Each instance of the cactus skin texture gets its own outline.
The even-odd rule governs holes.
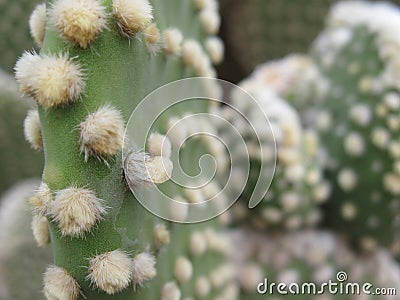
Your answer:
[[[313,229],[280,235],[261,234],[245,228],[230,232],[232,243],[239,246],[238,252],[231,258],[235,263],[241,288],[241,299],[264,299],[269,296],[273,299],[305,299],[309,300],[328,299],[337,299],[344,300],[369,298],[374,300],[385,299],[396,299],[397,296],[357,295],[336,294],[331,296],[327,291],[324,295],[318,294],[293,295],[289,293],[285,295],[280,295],[275,286],[272,295],[270,288],[265,295],[255,293],[258,284],[264,281],[265,276],[269,283],[285,283],[289,285],[296,282],[301,288],[301,283],[315,283],[318,290],[320,284],[331,280],[335,283],[341,283],[337,279],[338,272],[346,272],[348,277],[346,283],[370,283],[375,287],[399,288],[400,268],[388,251],[381,249],[373,253],[361,257],[351,249],[351,247],[338,236],[332,233]]]
[[[249,122],[252,124],[267,127],[263,130],[264,136],[259,136],[263,153],[261,155],[257,139],[251,132],[251,128],[247,126],[245,122],[239,123],[240,118],[231,113],[229,106],[222,109],[221,114],[238,128],[245,139],[250,157],[250,170],[247,185],[239,200],[232,209],[234,223],[249,222],[259,229],[283,232],[316,225],[321,217],[320,205],[326,200],[329,194],[329,185],[323,180],[321,165],[318,159],[318,138],[315,132],[303,128],[299,115],[288,102],[279,97],[276,93],[281,93],[290,86],[292,79],[290,75],[279,83],[279,66],[276,70],[268,65],[259,67],[252,76],[242,82],[241,87],[246,91],[251,94],[269,119],[273,135],[267,130],[268,125],[257,120],[257,111],[261,108],[253,103],[247,103],[237,94],[232,95],[232,102],[250,117]],[[275,159],[274,154],[275,144],[276,142],[276,164],[274,177],[267,193],[263,200],[256,208],[248,210],[247,205],[258,178],[266,175],[259,172],[261,163],[268,165]],[[246,178],[243,170],[237,169],[238,183]],[[232,159],[239,161],[240,156],[245,157],[246,153],[239,153],[235,151]],[[225,136],[225,128],[221,126],[219,135]],[[271,171],[266,167],[267,172]]]
[[[1,141],[0,146],[0,195],[17,182],[24,178],[39,177],[43,168],[43,160],[41,151],[33,151],[24,138],[23,122],[26,114],[35,105],[32,100],[22,101],[20,99],[15,82],[11,75],[5,72],[0,70],[0,137]]]
[[[37,99],[45,161],[42,183],[30,200],[36,218],[48,223],[55,264],[48,268],[44,276],[44,294],[49,299],[157,299],[167,300],[187,299],[200,292],[205,300],[224,293],[233,277],[221,271],[226,278],[212,285],[211,274],[224,264],[228,242],[218,234],[219,220],[198,225],[165,224],[142,207],[129,190],[127,181],[162,183],[168,178],[158,163],[161,159],[155,145],[149,147],[150,156],[148,162],[155,174],[124,174],[122,167],[130,156],[122,157],[121,150],[125,123],[137,104],[150,92],[168,82],[195,75],[214,77],[215,72],[207,52],[215,63],[221,60],[223,46],[213,38],[219,27],[218,3],[214,1],[167,1],[80,0],[72,1],[57,0],[46,2],[47,17],[45,34],[40,54],[25,52],[15,65],[16,76],[21,92]],[[165,135],[167,121],[172,117],[182,117],[184,113],[207,110],[206,105],[192,103],[183,110],[170,109],[163,120],[156,124],[154,129]],[[193,168],[193,155],[207,150],[196,144],[187,147],[180,158],[190,172]],[[159,187],[185,199],[181,190],[166,182]],[[39,33],[33,37],[41,37],[40,27],[31,31]],[[225,298],[235,299],[236,295],[232,291]],[[199,277],[204,277],[198,288],[195,283]],[[47,240],[43,230],[40,241]],[[171,163],[167,156],[162,161]]]
[[[328,83],[328,92],[318,109],[316,122],[326,154],[328,165],[327,175],[333,185],[333,191],[327,209],[327,221],[328,225],[346,234],[359,246],[365,250],[372,250],[379,246],[384,246],[396,255],[399,255],[399,235],[400,223],[398,217],[400,212],[399,187],[400,180],[399,169],[399,118],[400,100],[398,80],[398,37],[392,34],[390,27],[400,23],[400,12],[395,6],[381,3],[366,3],[355,1],[336,4],[333,8],[328,19],[328,27],[319,37],[311,50]]]

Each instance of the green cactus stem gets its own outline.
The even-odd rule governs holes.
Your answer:
[[[216,76],[211,61],[218,62],[223,56],[223,46],[215,35],[219,28],[218,2],[212,1],[191,1],[103,0],[46,1],[47,17],[43,44],[40,54],[25,52],[15,65],[16,76],[21,92],[37,99],[45,161],[42,183],[30,201],[36,215],[49,224],[51,245],[54,253],[54,265],[48,268],[44,276],[44,294],[49,299],[155,299],[172,300],[194,296],[194,280],[201,276],[210,276],[212,271],[223,263],[225,254],[217,247],[224,240],[212,235],[210,250],[201,259],[190,256],[186,247],[195,229],[202,233],[207,229],[218,232],[218,223],[188,226],[165,224],[146,210],[133,196],[127,183],[139,189],[153,183],[158,184],[161,190],[169,192],[183,201],[191,201],[190,197],[166,181],[172,173],[172,163],[164,147],[171,143],[164,136],[160,145],[157,135],[166,133],[169,121],[197,111],[207,111],[207,106],[193,101],[184,108],[168,110],[162,119],[153,128],[156,135],[149,137],[147,149],[150,153],[141,161],[141,149],[130,149],[137,141],[131,140],[124,145],[128,155],[122,157],[123,135],[127,120],[139,102],[151,91],[174,80],[196,75],[210,77]],[[194,170],[193,154],[207,150],[196,141],[187,146],[181,160],[187,170]],[[204,296],[206,300],[222,292],[230,277],[220,286],[216,286]],[[172,213],[185,219],[185,212],[171,209]],[[154,195],[154,204],[161,200]]]
[[[328,84],[328,91],[321,104],[317,106],[319,112],[315,121],[320,133],[322,144],[325,150],[328,167],[327,174],[333,185],[331,200],[327,207],[327,224],[349,236],[362,249],[371,251],[379,246],[384,246],[394,253],[399,253],[400,205],[399,198],[400,174],[398,169],[400,153],[398,135],[400,124],[398,114],[400,107],[400,100],[398,78],[398,38],[390,29],[400,23],[399,9],[392,5],[381,3],[367,3],[355,1],[339,3],[333,7],[328,20],[328,26],[313,45],[312,52]]]

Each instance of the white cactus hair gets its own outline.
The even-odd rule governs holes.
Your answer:
[[[94,41],[102,30],[106,28],[106,14],[105,7],[97,0],[55,0],[49,11],[50,17],[52,22],[55,26],[60,36],[69,42],[79,44],[80,47],[87,48],[90,43]]]
[[[147,252],[143,252],[138,254],[133,258],[133,265],[132,280],[133,284],[143,285],[144,282],[149,280],[155,277],[157,273],[156,267],[156,258],[151,254]]]
[[[40,56],[33,52],[25,52],[18,60],[15,66],[15,76],[21,92],[26,95],[35,97],[38,102],[46,108],[65,105],[72,101],[77,100],[83,92],[85,87],[84,73],[81,66],[69,59],[67,54],[49,55],[44,55]]]
[[[166,227],[165,224],[157,224],[154,228],[153,233],[155,245],[157,249],[158,249],[170,243],[170,233]]]
[[[130,37],[138,32],[142,31],[150,24],[153,19],[153,15],[152,12],[153,8],[148,0],[113,0],[112,5],[114,17],[116,20],[121,32],[125,36]]]
[[[124,125],[124,120],[120,111],[117,110],[109,105],[103,105],[94,112],[89,114],[83,122],[81,122],[79,126],[80,130],[79,142],[80,140],[80,150],[85,156],[85,160],[86,162],[90,155],[98,158],[104,158],[108,156],[114,155],[121,149],[122,145],[125,126]]]
[[[171,282],[167,282],[163,287],[161,293],[161,300],[180,300],[181,298],[181,291],[177,285],[176,282],[172,281]]]
[[[211,35],[215,35],[219,30],[221,21],[218,13],[216,10],[207,8],[209,9],[207,9],[202,10],[199,14],[199,19],[203,29],[207,34]]]
[[[188,258],[184,257],[178,257],[175,262],[174,273],[177,280],[182,284],[187,282],[192,278],[193,272],[193,267],[192,263]]]
[[[163,44],[164,52],[169,55],[178,55],[181,53],[182,47],[183,35],[181,31],[177,28],[168,28],[163,31]]]
[[[165,136],[161,134],[155,132],[150,135],[147,142],[148,150],[151,156],[158,156],[171,157],[171,153],[172,147],[170,140]]]
[[[52,193],[50,189],[46,183],[42,182],[41,183],[38,188],[34,191],[33,195],[28,199],[28,203],[32,206],[33,210],[33,214],[36,215],[44,216],[48,214],[49,213],[50,205],[53,199]]]
[[[98,255],[90,259],[88,269],[89,273],[87,277],[91,282],[94,285],[101,290],[111,295],[116,293],[128,287],[131,281],[133,269],[133,262],[126,252],[119,250],[116,250]]]
[[[137,150],[131,150],[126,156],[124,160],[124,170],[125,178],[129,186],[133,188],[149,187],[153,184],[159,184],[164,182],[170,179],[173,167],[171,160],[169,158],[160,156],[155,156],[153,157],[144,152]]]
[[[36,6],[31,15],[29,20],[30,32],[36,44],[40,47],[42,47],[43,42],[45,33],[46,25],[46,5],[45,3],[41,3]]]
[[[146,27],[143,32],[146,44],[146,46],[149,52],[154,55],[161,49],[162,43],[161,34],[159,28],[158,28],[156,23],[152,23]]]
[[[91,190],[82,188],[71,187],[58,191],[56,194],[55,199],[52,205],[50,214],[58,224],[62,235],[69,236],[82,237],[86,231],[90,231],[95,224],[99,221],[106,212],[106,209],[101,200]]]
[[[40,58],[35,51],[25,51],[17,61],[14,68],[15,72],[15,77],[19,87],[20,92],[26,96],[35,96],[35,90],[36,86],[33,85],[32,79],[36,74],[37,68]]]
[[[217,36],[214,36],[207,38],[205,42],[205,47],[210,57],[212,62],[215,64],[219,64],[223,61],[224,57],[224,44],[222,40],[218,37]]]
[[[51,300],[60,299],[77,300],[81,292],[79,284],[76,281],[65,269],[55,266],[49,266],[44,275],[44,285],[43,292],[47,300]]]
[[[25,139],[30,143],[31,147],[35,150],[41,150],[43,147],[41,128],[38,110],[37,109],[33,109],[29,111],[28,111],[27,115],[24,121],[24,131]]]
[[[34,237],[36,242],[39,247],[44,247],[50,244],[50,235],[48,225],[48,221],[46,217],[39,215],[34,215],[32,221],[31,226],[33,234]]]

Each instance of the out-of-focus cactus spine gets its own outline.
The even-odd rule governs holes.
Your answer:
[[[178,225],[167,226],[150,214],[134,199],[127,186],[127,182],[136,189],[148,183],[161,184],[168,179],[172,170],[172,164],[163,146],[169,143],[165,138],[149,140],[146,159],[128,142],[124,145],[128,155],[122,158],[121,152],[125,123],[135,107],[146,94],[168,82],[193,75],[214,77],[215,73],[211,60],[218,64],[223,55],[223,45],[215,36],[219,27],[218,3],[214,1],[179,1],[115,0],[111,1],[85,0],[56,0],[46,2],[46,22],[31,22],[36,43],[41,44],[40,36],[44,36],[43,47],[40,54],[25,52],[15,66],[20,91],[37,99],[41,125],[35,121],[35,141],[42,140],[46,161],[42,183],[30,201],[38,218],[49,223],[51,243],[54,251],[55,265],[48,268],[44,276],[44,294],[49,299],[129,299],[155,299],[172,300],[195,296],[194,282],[203,276],[209,283],[212,271],[221,265],[224,259],[226,245],[216,232],[216,225],[210,224],[188,226]],[[232,278],[228,277],[218,284],[207,286],[203,280],[196,292],[208,299],[220,294]],[[192,105],[187,108],[189,114],[192,110],[206,111],[205,105]],[[184,221],[186,212],[170,210]],[[157,131],[166,133],[165,122],[156,126]],[[176,110],[172,109],[168,113],[168,118],[179,117]],[[194,239],[192,251],[184,246]],[[123,172],[123,164],[131,169]],[[180,195],[181,199],[189,201],[185,195]],[[188,159],[189,169],[194,161]],[[227,298],[236,298],[231,292]],[[40,16],[40,6],[36,12]],[[192,237],[196,230],[200,233]]]
[[[383,245],[398,254],[400,250],[399,242],[400,186],[400,175],[399,170],[400,148],[399,139],[400,119],[398,115],[400,108],[400,100],[398,79],[399,73],[398,47],[399,39],[392,29],[400,24],[400,13],[398,8],[388,4],[351,1],[340,3],[333,7],[328,20],[328,27],[319,37],[313,47],[312,52],[328,84],[328,92],[319,108],[315,124],[319,129],[328,164],[328,175],[333,185],[332,199],[327,208],[327,222],[334,228],[339,229],[365,250],[371,250]]]

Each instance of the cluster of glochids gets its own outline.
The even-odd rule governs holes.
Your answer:
[[[207,36],[204,43],[205,49],[194,39],[185,40],[179,28],[167,28],[162,33],[153,21],[153,6],[146,0],[113,0],[111,4],[111,15],[102,1],[92,0],[56,0],[47,9],[45,4],[38,5],[31,15],[30,22],[31,33],[37,45],[41,47],[44,42],[46,30],[55,30],[60,38],[65,42],[65,52],[53,54],[37,54],[33,51],[24,53],[17,62],[15,68],[16,79],[23,94],[35,98],[40,108],[29,111],[24,123],[24,130],[26,138],[36,150],[44,148],[40,122],[40,110],[44,114],[51,109],[62,109],[80,102],[87,88],[86,80],[90,70],[79,63],[79,57],[69,57],[68,49],[75,47],[92,51],[92,45],[104,30],[110,30],[111,22],[115,22],[122,37],[127,39],[142,34],[148,51],[152,55],[162,52],[168,55],[181,56],[185,65],[192,68],[198,76],[216,77],[211,63],[218,64],[223,58],[224,47],[221,40],[215,36],[220,26],[217,1],[194,1],[194,6],[197,11],[200,24]],[[32,227],[35,238],[39,246],[44,246],[50,243],[49,220],[57,225],[62,237],[84,239],[107,214],[109,209],[105,200],[99,198],[94,190],[78,186],[72,186],[59,190],[52,190],[44,181],[28,202],[33,206],[34,215]],[[140,285],[156,276],[156,258],[148,250],[133,256],[119,248],[112,251],[88,257],[87,278],[94,287],[108,294],[114,294],[132,285]],[[103,103],[76,126],[78,133],[77,138],[84,163],[93,157],[108,165],[108,160],[118,154],[122,148],[125,123],[122,112],[111,104]],[[159,184],[169,179],[172,171],[172,163],[169,157],[171,153],[171,142],[163,135],[155,133],[148,140],[148,154],[132,151],[125,160],[125,165],[133,167],[134,172],[125,175],[127,181],[135,186],[142,186],[151,183]],[[65,269],[55,266],[50,266],[44,276],[44,294],[49,299],[77,299],[82,292],[78,283]],[[179,281],[185,282],[191,278],[192,268],[189,261],[182,258],[176,261],[175,276]],[[164,225],[159,224],[154,229],[154,243],[157,249],[170,242],[170,233]],[[181,292],[174,281],[163,286],[161,298],[167,300],[180,299]],[[208,280],[198,280],[199,293],[207,294]],[[185,219],[184,213],[171,209],[171,213],[178,214],[177,218]],[[226,299],[233,299],[232,292],[227,291]],[[220,238],[216,237],[213,244],[221,245]],[[199,235],[194,235],[193,243],[198,243]],[[212,245],[212,241],[206,245]]]
[[[318,110],[314,123],[319,130],[327,164],[328,175],[334,186],[331,201],[329,200],[327,221],[331,226],[345,232],[364,250],[373,250],[380,246],[388,247],[396,256],[400,251],[400,221],[398,217],[400,213],[400,144],[399,140],[400,120],[400,98],[398,77],[400,73],[398,55],[400,39],[391,29],[400,25],[400,11],[392,5],[380,3],[368,3],[357,1],[335,4],[328,18],[328,27],[319,37],[313,46],[312,53],[322,72],[328,87],[322,103],[317,106]]]
[[[297,112],[286,102],[274,93],[272,83],[271,87],[264,81],[258,80],[257,76],[253,76],[243,82],[241,86],[254,97],[258,104],[247,101],[237,93],[232,94],[232,104],[251,119],[246,120],[237,116],[232,108],[228,106],[221,109],[220,113],[235,126],[245,140],[248,153],[240,153],[236,150],[232,154],[232,160],[237,161],[249,154],[250,162],[249,180],[240,200],[232,209],[234,221],[249,221],[258,228],[279,229],[292,230],[314,225],[321,219],[321,213],[319,207],[329,196],[329,185],[323,179],[321,166],[318,160],[318,136],[311,130],[304,130]],[[274,177],[270,188],[261,203],[251,213],[246,207],[258,178],[265,175],[260,173],[260,164],[274,164],[275,153],[276,146],[276,165]],[[240,182],[246,181],[246,175],[244,170],[231,170],[235,175],[232,180],[238,180],[237,184],[232,184],[233,188],[241,186]],[[264,136],[257,136],[252,133],[252,127],[248,125],[265,127],[259,130]],[[270,123],[270,131],[259,109],[267,116]],[[219,134],[225,136],[225,128],[221,126]],[[231,149],[235,149],[234,145],[230,145]]]
[[[400,269],[388,251],[382,250],[361,257],[355,252],[338,236],[328,232],[312,230],[300,231],[278,236],[255,232],[247,228],[229,233],[233,244],[238,245],[239,255],[232,256],[242,291],[243,299],[265,299],[266,295],[273,294],[275,300],[286,299],[303,299],[328,300],[337,298],[344,299],[364,299],[364,295],[352,295],[343,293],[339,295],[317,294],[323,287],[327,292],[327,287],[322,284],[327,284],[330,280],[337,285],[339,291],[339,283],[358,283],[361,289],[363,284],[369,283],[375,287],[390,288],[399,288],[400,278]],[[284,295],[278,292],[277,285],[282,283],[286,285],[286,291],[300,292],[297,294],[290,294]],[[302,284],[315,283],[315,291],[313,295],[313,289],[308,290],[309,286],[304,289]],[[260,294],[257,290],[260,283],[263,283]],[[396,300],[396,296],[390,295],[386,298]],[[262,294],[263,290],[267,294]]]

